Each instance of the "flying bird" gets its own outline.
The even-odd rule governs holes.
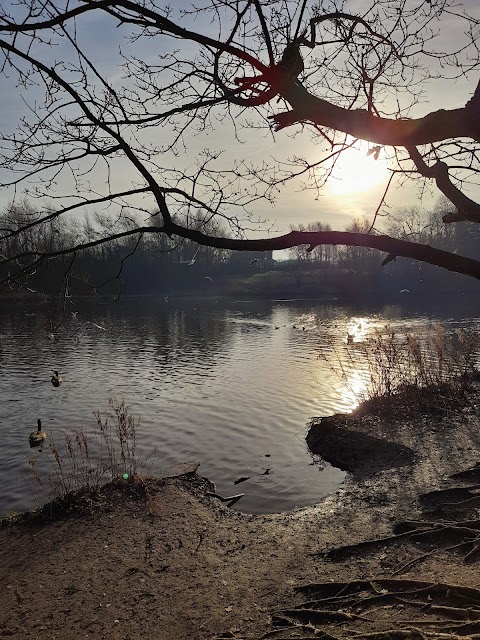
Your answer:
[[[196,259],[196,257],[199,251],[199,248],[198,248],[191,260],[192,261],[188,262],[188,266],[190,266],[194,264]]]
[[[107,331],[108,330],[104,327],[97,324],[93,322],[90,322],[90,324],[99,329],[105,331]]]
[[[192,260],[180,260],[174,263],[177,264],[187,264],[187,266],[191,266],[195,264],[197,254],[198,254],[200,248],[197,248],[197,249],[192,258],[190,259]]]

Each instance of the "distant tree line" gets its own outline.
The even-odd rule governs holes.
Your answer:
[[[431,265],[399,257],[379,269],[382,258],[377,251],[365,247],[321,245],[312,248],[307,245],[301,245],[290,249],[290,256],[302,269],[322,269],[325,278],[338,283],[346,276],[356,286],[358,282],[369,283],[369,288],[387,287],[393,285],[408,287],[434,285],[448,289],[455,283],[459,284],[459,278],[454,274],[439,273]],[[478,260],[480,259],[480,232],[477,224],[467,221],[459,222],[454,225],[446,224],[441,220],[445,216],[451,214],[452,204],[442,196],[431,210],[416,206],[404,207],[391,211],[382,232],[391,237],[423,244]],[[359,233],[375,233],[369,220],[358,217],[344,231]],[[331,227],[321,222],[314,222],[307,225],[292,226],[291,231],[331,231]],[[461,286],[467,286],[463,280]]]
[[[271,252],[237,252],[194,243],[187,239],[173,239],[164,234],[148,234],[127,236],[74,253],[45,259],[35,270],[29,271],[22,262],[22,256],[33,252],[48,254],[72,245],[89,243],[121,226],[124,231],[139,226],[139,221],[134,214],[123,214],[121,220],[101,214],[55,218],[44,224],[35,224],[40,214],[31,202],[25,199],[5,208],[0,214],[0,253],[4,260],[16,256],[15,261],[2,264],[0,268],[0,280],[9,283],[11,293],[25,290],[37,294],[136,294],[207,293],[223,289],[227,294],[232,278],[248,278],[255,275],[259,296],[271,291],[280,296],[282,286],[287,286],[287,280],[279,278],[274,285],[266,279],[265,272],[274,270],[291,271],[294,275],[294,289],[312,296],[318,291],[353,293],[360,287],[373,291],[394,286],[402,288],[437,285],[444,288],[458,281],[459,275],[441,273],[430,265],[400,257],[379,269],[382,258],[373,248],[338,245],[296,246],[291,249],[289,263],[276,263],[271,258]],[[451,203],[441,198],[430,211],[417,207],[400,208],[390,213],[384,233],[395,238],[416,242],[480,260],[479,226],[467,221],[453,225],[443,224],[442,217],[451,211]],[[220,221],[199,208],[181,223],[213,236],[227,234]],[[352,220],[346,231],[357,233],[375,233],[366,217]],[[292,231],[331,231],[330,225],[318,222],[290,227]],[[28,230],[16,236],[7,233],[21,227]],[[249,294],[256,290],[249,285]],[[150,219],[155,225],[155,215]]]
[[[128,286],[148,287],[146,265],[163,250],[162,269],[153,273],[155,286],[177,286],[174,269],[175,253],[190,259],[191,242],[214,248],[212,255],[199,250],[196,263],[225,260],[223,250],[263,252],[285,250],[301,245],[335,247],[323,253],[325,266],[340,262],[339,279],[358,264],[365,271],[370,254],[358,246],[381,252],[390,269],[377,269],[381,280],[400,257],[480,279],[480,261],[419,243],[369,231],[293,231],[278,236],[271,230],[261,238],[259,217],[266,203],[284,202],[285,189],[301,186],[318,198],[334,177],[339,159],[359,140],[368,143],[368,155],[387,157],[390,176],[377,210],[389,213],[390,190],[412,180],[421,193],[432,188],[449,199],[453,209],[443,219],[444,225],[480,224],[480,203],[469,197],[480,183],[480,97],[477,1],[439,0],[331,0],[204,0],[188,9],[170,0],[111,0],[73,2],[10,0],[0,3],[0,71],[8,106],[0,131],[0,188],[16,198],[24,193],[36,198],[35,221],[22,225],[11,210],[1,239],[11,242],[2,260],[4,287],[19,288],[24,273],[26,286],[49,284],[42,276],[49,268],[55,277],[64,265],[65,287],[75,279],[89,286],[98,286],[88,278],[122,283],[112,256],[121,261],[131,252]],[[89,47],[92,23],[99,24],[111,45],[106,59],[102,48]],[[71,221],[74,212],[88,211],[91,224]],[[165,235],[165,240],[147,242],[146,235]],[[50,250],[22,251],[33,243]],[[139,211],[144,207],[137,223],[129,211]],[[93,249],[94,245],[112,244],[112,249]],[[427,89],[442,86],[441,96]],[[122,235],[136,240],[119,242]],[[38,234],[33,225],[47,228]],[[339,252],[340,245],[353,249]]]
[[[54,216],[46,223],[36,224],[41,214],[29,200],[25,199],[20,202],[6,207],[0,214],[0,255],[5,260],[15,257],[15,261],[0,265],[0,280],[8,285],[11,292],[26,290],[35,293],[56,294],[60,291],[79,294],[129,293],[134,294],[157,293],[166,294],[180,290],[192,290],[207,286],[214,276],[248,272],[252,262],[260,264],[271,252],[248,252],[243,255],[232,251],[195,243],[187,239],[170,238],[164,234],[148,234],[124,237],[70,254],[46,259],[33,270],[26,269],[27,260],[23,263],[22,257],[34,252],[41,254],[60,251],[66,247],[89,243],[106,234],[116,233],[138,227],[139,221],[134,214],[124,212],[121,218],[100,214],[59,218]],[[201,209],[197,209],[182,220],[177,216],[178,222],[213,236],[226,236],[228,232],[217,218]],[[28,230],[17,235],[8,234],[20,228]],[[156,218],[151,216],[151,224],[156,225]]]

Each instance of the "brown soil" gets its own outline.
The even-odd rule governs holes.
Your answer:
[[[480,534],[480,472],[468,471],[480,461],[480,396],[477,388],[460,404],[447,400],[440,409],[435,404],[415,415],[397,406],[386,420],[373,414],[335,417],[313,422],[308,439],[311,448],[350,472],[340,491],[313,507],[285,514],[262,516],[241,515],[206,493],[214,488],[198,475],[150,480],[140,483],[105,487],[98,495],[79,498],[53,509],[50,517],[25,518],[0,530],[0,559],[2,586],[0,593],[0,637],[30,638],[187,640],[218,638],[275,638],[346,637],[373,638],[479,637],[480,591],[440,586],[444,583],[480,587],[476,531]]]

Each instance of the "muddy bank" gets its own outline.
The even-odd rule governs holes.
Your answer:
[[[313,422],[319,426],[310,430],[309,444],[350,472],[339,491],[313,507],[279,515],[253,516],[237,513],[209,494],[213,486],[197,475],[147,480],[134,490],[117,486],[104,488],[95,498],[86,496],[77,510],[74,504],[67,515],[60,508],[53,519],[6,526],[0,530],[0,560],[3,588],[0,593],[0,637],[37,638],[170,639],[257,638],[271,629],[272,613],[281,609],[290,610],[308,596],[308,585],[382,579],[404,579],[456,583],[473,588],[480,582],[476,561],[465,561],[466,549],[428,537],[397,537],[399,523],[426,522],[426,531],[436,528],[446,508],[450,520],[460,516],[451,505],[457,497],[463,517],[474,520],[478,504],[475,474],[451,477],[475,466],[480,459],[480,404],[477,386],[461,404],[448,403],[445,410],[404,417],[407,413],[398,411],[386,420],[376,415],[344,416]],[[438,494],[439,489],[455,493]]]
[[[415,457],[415,451],[408,446],[383,438],[377,437],[356,429],[356,424],[354,419],[346,415],[337,415],[318,419],[312,423],[307,435],[306,442],[313,453],[318,454],[326,461],[334,466],[358,476],[368,476],[376,474],[380,471],[413,464]],[[359,424],[359,429],[363,426]]]

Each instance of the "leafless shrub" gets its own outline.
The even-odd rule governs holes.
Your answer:
[[[374,404],[378,407],[388,408],[393,398],[405,394],[416,401],[411,404],[417,405],[420,396],[432,398],[448,395],[463,396],[466,390],[476,374],[480,350],[480,333],[471,329],[458,329],[449,333],[441,324],[435,324],[424,334],[413,332],[403,334],[390,327],[381,330],[377,329],[364,341],[345,345],[344,353],[333,350],[333,357],[325,357],[333,370],[348,389],[352,370],[362,369],[365,373],[365,385],[362,392],[356,396],[358,400],[371,408]]]
[[[84,425],[64,434],[63,442],[59,446],[52,440],[44,446],[43,451],[48,461],[46,479],[39,468],[36,458],[30,459],[29,464],[34,482],[46,501],[50,501],[63,496],[77,492],[81,489],[97,489],[104,484],[122,478],[126,480],[136,477],[156,451],[151,452],[141,461],[137,454],[137,430],[139,422],[134,418],[124,400],[109,399],[109,411],[102,413],[98,410],[93,413],[95,420],[94,429],[88,430]]]

